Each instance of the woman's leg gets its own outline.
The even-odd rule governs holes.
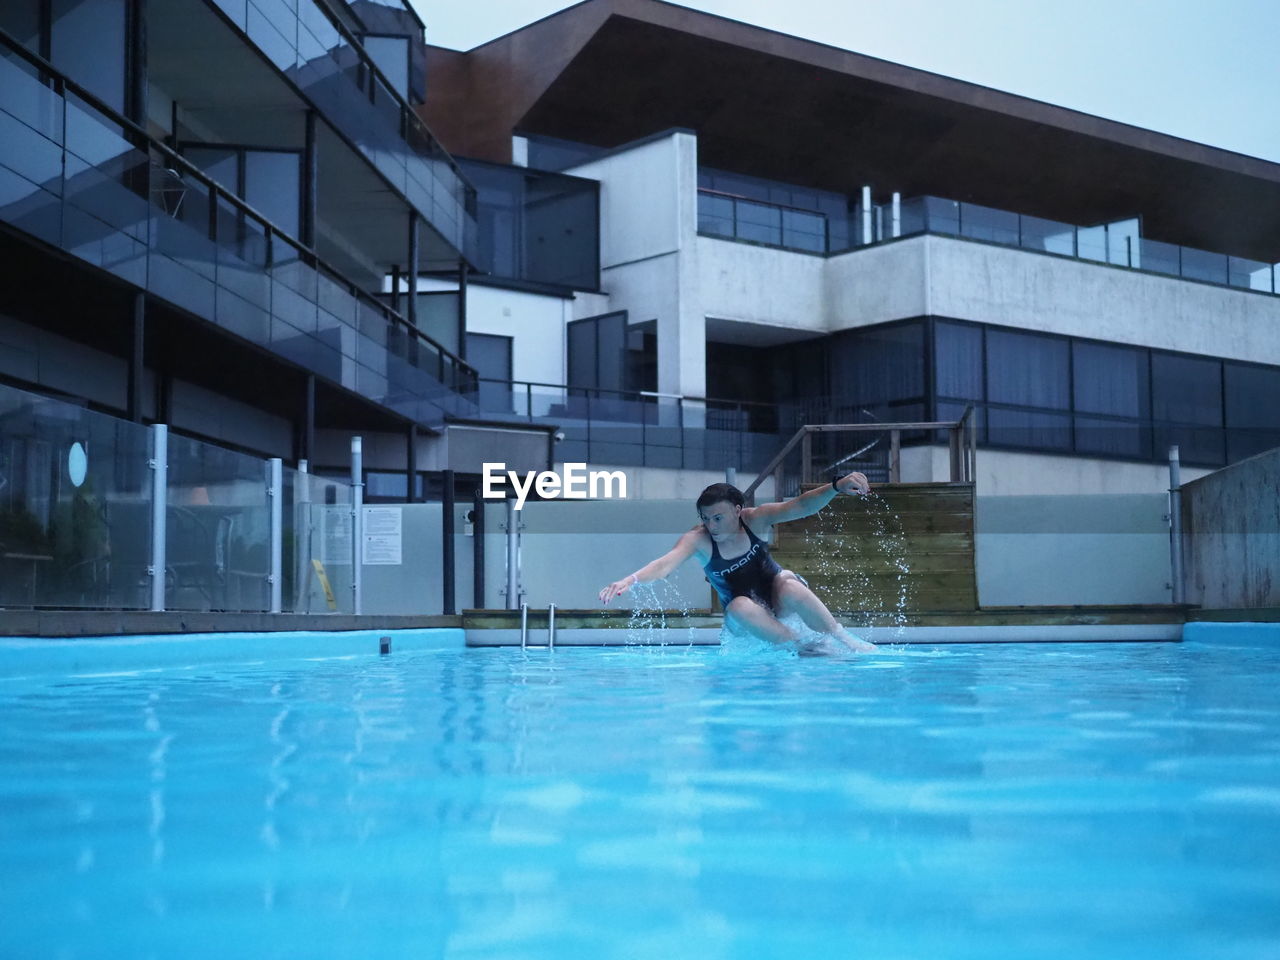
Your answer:
[[[778,643],[790,643],[797,640],[795,634],[778,620],[766,607],[747,597],[741,596],[733,599],[725,609],[726,619],[734,628],[763,639]]]
[[[780,615],[797,614],[810,629],[835,637],[854,650],[868,651],[876,649],[875,645],[853,636],[837,621],[824,604],[798,576],[788,570],[780,573],[774,580],[774,608]]]

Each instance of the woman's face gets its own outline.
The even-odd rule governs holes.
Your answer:
[[[708,533],[714,541],[720,542],[736,533],[740,525],[739,518],[742,508],[725,501],[720,501],[699,509],[699,515]]]

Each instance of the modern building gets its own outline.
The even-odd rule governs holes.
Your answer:
[[[138,422],[164,422],[179,434],[325,471],[346,469],[350,434],[368,436],[371,465],[390,460],[403,477],[419,450],[445,441],[451,421],[475,412],[476,374],[459,352],[463,300],[452,297],[448,343],[424,334],[417,301],[394,277],[443,272],[465,279],[476,258],[475,190],[417,115],[425,78],[423,26],[408,3],[226,0],[15,0],[0,9],[0,376],[9,385],[61,397]]]
[[[757,467],[799,423],[953,420],[972,403],[979,428],[978,486],[983,494],[1162,490],[1168,447],[1177,443],[1190,477],[1280,443],[1280,165],[901,66],[655,0],[588,0],[467,52],[429,47],[427,97],[420,113],[477,185],[482,260],[487,271],[467,287],[468,356],[484,378],[512,382],[510,396],[489,382],[480,394],[487,409],[569,422],[564,457],[633,465],[647,489],[684,492],[698,483],[670,483],[673,463],[698,481],[722,466]],[[945,447],[920,442],[902,452],[905,479],[947,479]],[[582,238],[594,228],[585,205],[546,200],[548,183],[599,194],[599,260]],[[676,451],[668,425],[741,430],[738,458],[720,436]]]
[[[465,53],[429,46],[408,2],[324,0],[15,0],[0,12],[0,380],[260,456],[343,473],[351,435],[364,436],[370,501],[439,496],[442,469],[455,470],[463,495],[486,459],[529,465],[578,460],[630,470],[633,496],[686,495],[730,468],[751,476],[803,422],[952,420],[973,404],[979,429],[978,488],[985,493],[1160,490],[1167,445],[1178,442],[1190,477],[1280,443],[1280,166],[651,0],[589,0]],[[945,479],[947,450],[918,431],[901,454],[904,479]]]

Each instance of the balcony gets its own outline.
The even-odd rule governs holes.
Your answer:
[[[1143,238],[1136,218],[1091,226],[1081,226],[928,195],[902,201],[895,213],[893,204],[875,205],[870,212],[870,245],[860,242],[863,232],[862,212],[856,209],[838,223],[825,213],[702,189],[698,191],[698,233],[706,236],[820,256],[832,256],[878,243],[926,233],[963,238],[1262,293],[1280,294],[1280,264],[1272,264]]]
[[[296,4],[282,0],[208,0],[259,49],[377,170],[448,243],[470,263],[477,264],[475,192],[450,157],[348,29],[329,15],[317,0],[297,0]]]
[[[253,209],[34,56],[0,36],[0,106],[0,220],[404,416],[426,424],[474,412],[475,371],[294,240]]]

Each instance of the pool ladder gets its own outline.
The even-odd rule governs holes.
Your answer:
[[[548,607],[548,627],[546,648],[555,649],[556,625],[555,621],[556,605],[552,602]],[[521,603],[521,614],[520,632],[521,642],[521,649],[527,649],[530,645],[528,639],[528,603]]]

